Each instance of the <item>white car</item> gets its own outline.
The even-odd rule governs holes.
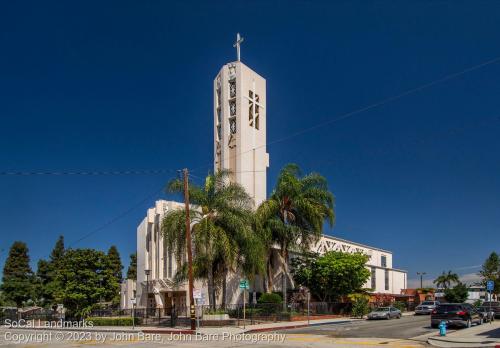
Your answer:
[[[400,310],[396,308],[392,307],[380,307],[375,309],[367,315],[367,319],[369,320],[374,319],[391,319],[393,318],[400,319],[402,315]]]
[[[441,303],[438,301],[424,301],[415,308],[415,313],[416,315],[425,314],[431,314],[431,312]]]

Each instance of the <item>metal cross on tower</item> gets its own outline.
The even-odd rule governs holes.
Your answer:
[[[237,33],[237,37],[236,41],[233,45],[233,47],[236,47],[237,51],[237,61],[240,61],[240,45],[244,40],[244,38],[242,37],[240,37],[240,33]]]

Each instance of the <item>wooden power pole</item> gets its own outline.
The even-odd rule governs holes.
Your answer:
[[[192,244],[191,240],[190,219],[190,206],[189,202],[188,181],[188,170],[186,167],[183,171],[184,190],[184,194],[186,217],[186,241],[187,245],[188,267],[188,280],[189,294],[190,322],[191,330],[196,330],[196,320],[194,300],[193,293],[193,280],[192,257]]]

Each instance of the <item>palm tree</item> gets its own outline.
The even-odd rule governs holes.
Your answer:
[[[230,271],[235,271],[237,265],[241,265],[244,276],[252,277],[262,264],[261,244],[252,231],[252,200],[241,185],[229,181],[230,171],[224,170],[214,174],[208,175],[204,186],[190,185],[189,190],[190,201],[194,208],[190,210],[192,226],[192,238],[194,254],[193,264],[194,274],[198,279],[206,279],[208,288],[210,305],[215,308],[216,300],[216,290],[222,286],[222,305],[226,304],[226,285],[227,277]],[[186,252],[185,215],[184,209],[167,212],[162,222],[162,230],[167,248],[173,251],[179,266]],[[184,188],[181,180],[175,179],[170,181],[167,187],[168,192],[175,193],[182,193]]]
[[[288,164],[281,171],[275,188],[270,198],[262,203],[258,208],[256,213],[257,225],[256,229],[266,245],[267,251],[266,264],[267,282],[266,287],[268,292],[272,292],[273,288],[272,270],[273,266],[273,256],[277,252],[281,260],[283,276],[288,276],[288,259],[290,250],[305,251],[309,250],[310,245],[318,241],[322,234],[323,225],[326,220],[332,227],[335,221],[334,206],[334,195],[328,190],[326,178],[316,173],[312,173],[302,177],[299,167],[294,164]],[[277,246],[280,251],[275,251]],[[284,296],[286,291],[284,286]]]
[[[438,288],[440,287],[444,287],[442,288],[446,289],[450,287],[452,283],[459,283],[459,276],[455,273],[453,273],[450,269],[446,274],[444,270],[441,275],[436,278],[433,282]]]

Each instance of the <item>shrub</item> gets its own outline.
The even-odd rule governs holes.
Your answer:
[[[282,302],[282,298],[279,294],[275,293],[265,293],[261,295],[257,302],[260,304],[264,303],[268,303],[281,304]]]
[[[406,305],[405,303],[400,301],[397,301],[393,303],[393,307],[397,308],[398,309],[402,312],[406,311]]]
[[[86,321],[91,322],[92,322],[94,326],[133,326],[132,317],[90,317],[86,319]],[[135,318],[135,324],[137,325],[140,323],[139,318]]]
[[[447,301],[451,303],[461,303],[466,301],[468,297],[468,290],[466,285],[462,283],[459,283],[452,288],[448,288],[444,290],[446,302]]]
[[[367,314],[369,312],[369,308],[368,301],[366,298],[362,297],[356,297],[352,302],[352,315],[360,318]]]

